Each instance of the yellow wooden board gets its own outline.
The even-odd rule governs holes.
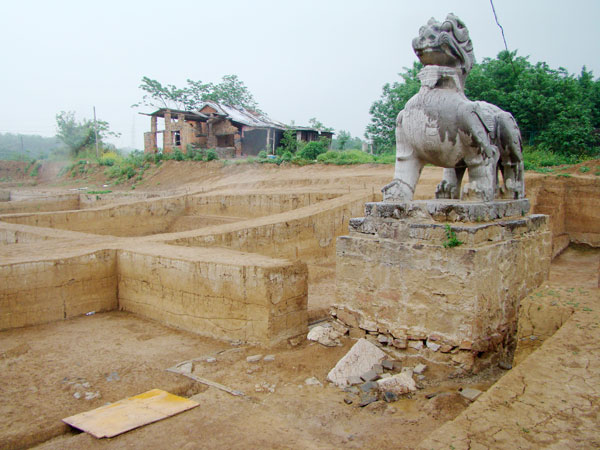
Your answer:
[[[65,418],[63,422],[88,433],[97,438],[112,437],[136,428],[171,416],[198,406],[198,402],[174,395],[159,389],[154,389],[144,393],[89,411]]]

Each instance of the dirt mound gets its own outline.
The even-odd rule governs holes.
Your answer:
[[[18,161],[0,161],[0,183],[5,183],[18,182],[24,180],[28,178],[26,170],[29,164],[28,162]]]
[[[559,174],[565,174],[600,177],[600,159],[592,159],[578,164],[572,165],[564,165],[552,168],[554,173]]]

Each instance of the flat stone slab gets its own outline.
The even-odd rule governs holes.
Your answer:
[[[497,200],[490,202],[462,201],[451,199],[434,199],[430,200],[417,200],[410,202],[370,202],[365,204],[365,215],[381,218],[392,218],[396,219],[417,218],[447,222],[481,222],[510,217],[526,215],[530,209],[530,203],[528,199],[507,200]]]
[[[460,391],[460,395],[472,402],[476,400],[482,393],[480,390],[472,388],[464,388]]]

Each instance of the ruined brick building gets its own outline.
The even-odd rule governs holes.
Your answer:
[[[167,153],[179,148],[185,154],[189,145],[199,148],[216,149],[222,157],[257,155],[262,149],[273,155],[279,145],[284,132],[290,129],[294,130],[299,141],[310,142],[324,137],[331,139],[333,134],[306,127],[291,127],[271,119],[263,113],[255,112],[239,107],[234,107],[214,102],[205,102],[198,111],[186,111],[163,108],[147,115],[151,117],[151,131],[144,133],[144,152],[149,153],[159,152],[160,142],[159,135],[162,134],[162,151]],[[159,130],[159,118],[164,122],[164,129]]]

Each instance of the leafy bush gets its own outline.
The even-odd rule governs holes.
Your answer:
[[[41,166],[41,164],[40,162],[36,162],[34,166],[30,173],[29,172],[30,177],[37,177],[38,175],[39,170]]]
[[[285,153],[288,152],[292,154],[296,153],[298,147],[298,143],[295,130],[288,130],[283,133],[282,138],[280,142],[280,146],[275,151],[276,155],[281,156]]]
[[[312,161],[316,160],[319,155],[328,151],[329,140],[320,140],[316,141],[309,142],[300,150],[298,150],[297,155],[303,159]]]
[[[375,155],[376,162],[380,164],[395,164],[396,160],[396,154],[394,153],[384,153],[380,155]]]
[[[257,155],[259,159],[265,159],[267,158],[267,154],[266,150],[262,150],[257,154],[259,155]]]
[[[463,244],[463,242],[458,239],[455,232],[454,231],[449,224],[445,224],[444,226],[444,230],[446,238],[446,239],[443,243],[443,247],[446,248],[451,248],[459,246]]]
[[[102,166],[112,166],[116,164],[118,162],[122,160],[122,157],[117,154],[118,153],[112,152],[106,152],[101,156],[99,160],[99,164]]]
[[[340,151],[330,150],[325,153],[321,154],[316,158],[319,163],[341,165],[364,164],[374,163],[381,164],[395,164],[395,155],[393,154],[372,155],[360,150],[354,150]]]
[[[183,161],[185,158],[185,156],[181,150],[177,148],[172,154],[173,155],[173,159],[177,161]]]
[[[121,167],[119,166],[110,166],[105,170],[104,174],[109,178],[116,178],[120,176],[121,174]]]
[[[210,149],[206,151],[206,161],[210,161],[219,159],[218,156],[217,152],[213,149]]]

